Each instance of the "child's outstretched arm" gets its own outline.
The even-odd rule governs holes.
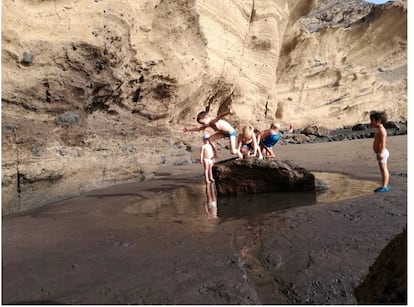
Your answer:
[[[242,145],[242,140],[240,136],[238,136],[237,141],[237,148],[240,152]]]
[[[260,156],[259,143],[255,134],[253,132],[252,136],[254,148],[254,154],[252,155],[256,156],[258,153],[260,158]]]

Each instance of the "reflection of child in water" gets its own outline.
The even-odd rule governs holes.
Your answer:
[[[217,205],[216,188],[214,183],[212,183],[208,182],[207,184],[206,182],[206,192],[207,198],[206,207],[206,211],[209,219],[210,218],[217,218]]]
[[[215,150],[209,139],[209,135],[204,133],[203,137],[203,141],[204,143],[201,148],[200,157],[200,163],[203,165],[204,169],[204,174],[206,183],[210,182],[214,182],[212,171],[212,168],[214,164]]]

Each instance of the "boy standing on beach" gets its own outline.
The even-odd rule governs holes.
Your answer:
[[[236,147],[236,137],[237,133],[230,123],[222,119],[226,115],[233,113],[232,109],[229,110],[219,115],[215,118],[211,119],[208,112],[204,111],[200,112],[197,117],[197,122],[201,124],[202,126],[195,128],[188,128],[184,127],[183,130],[185,132],[189,132],[200,131],[205,129],[209,127],[213,129],[216,133],[212,135],[209,139],[212,143],[218,139],[226,137],[230,137],[230,150],[232,154],[237,154],[239,159],[242,159],[243,157],[240,151]]]
[[[206,183],[213,182],[214,182],[214,180],[212,172],[212,168],[214,164],[215,150],[215,149],[212,145],[209,140],[209,135],[204,133],[203,137],[203,141],[204,143],[201,148],[200,157],[200,162],[203,166],[204,170],[204,174]]]
[[[386,192],[390,190],[390,186],[388,186],[389,180],[389,173],[387,165],[387,161],[389,156],[389,152],[386,147],[386,142],[387,132],[383,125],[387,121],[387,117],[385,112],[377,112],[373,111],[370,114],[371,125],[376,128],[374,136],[373,149],[376,155],[381,174],[382,180],[382,185],[375,190],[375,192]]]

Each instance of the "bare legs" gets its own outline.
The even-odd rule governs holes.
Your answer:
[[[204,174],[206,183],[214,182],[213,173],[212,175],[212,171],[213,163],[214,165],[213,159],[205,159],[202,161],[204,169]]]
[[[238,159],[242,159],[243,157],[243,156],[238,148],[237,150],[236,143],[236,136],[230,136],[230,150],[231,154],[236,154],[238,155]],[[216,133],[211,136],[210,137],[210,141],[213,142],[214,142],[219,139],[227,137],[225,134],[221,133]]]
[[[243,156],[239,149],[236,146],[236,136],[230,136],[230,150],[232,154],[236,154],[238,155],[238,159],[243,159]]]
[[[261,148],[262,152],[264,150],[265,152],[264,157],[267,158],[275,158],[275,156],[273,152],[273,148],[271,147],[262,146]]]
[[[387,162],[379,162],[378,164],[380,169],[382,180],[382,187],[387,187],[389,182],[389,171],[387,166]]]

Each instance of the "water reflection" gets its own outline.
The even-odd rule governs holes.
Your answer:
[[[336,173],[330,173],[314,172],[315,177],[326,183],[329,188],[325,190],[313,192],[288,192],[251,194],[223,197],[217,200],[216,186],[213,184],[206,185],[207,207],[208,218],[217,217],[224,219],[252,216],[260,214],[264,214],[296,207],[301,206],[315,205],[320,203],[336,201],[361,196],[373,192],[377,184],[371,181],[355,179],[345,175]]]
[[[210,182],[206,183],[206,193],[207,199],[205,209],[206,207],[207,217],[210,218],[217,218],[217,194],[216,187],[214,182]]]
[[[346,175],[337,173],[313,172],[316,178],[320,179],[328,184],[329,189],[317,195],[317,202],[320,203],[336,201],[352,198],[368,194],[373,193],[374,189],[378,186],[377,182],[352,178]]]
[[[377,186],[376,182],[354,179],[343,174],[327,173],[314,173],[315,177],[325,182],[330,187],[326,191],[318,192],[297,192],[265,193],[223,197],[218,198],[217,194],[216,183],[205,183],[181,186],[172,188],[147,191],[140,191],[141,199],[135,203],[125,206],[122,212],[138,216],[153,217],[160,219],[186,219],[203,223],[202,220],[208,221],[208,225],[220,223],[227,219],[259,215],[301,206],[306,206],[352,198],[371,193]]]
[[[294,193],[291,192],[287,193],[269,193],[255,194],[241,195],[229,197],[220,197],[220,204],[218,210],[218,216],[223,218],[240,217],[250,216],[278,211],[299,206],[313,205],[317,203],[317,194],[314,192],[304,192]]]

